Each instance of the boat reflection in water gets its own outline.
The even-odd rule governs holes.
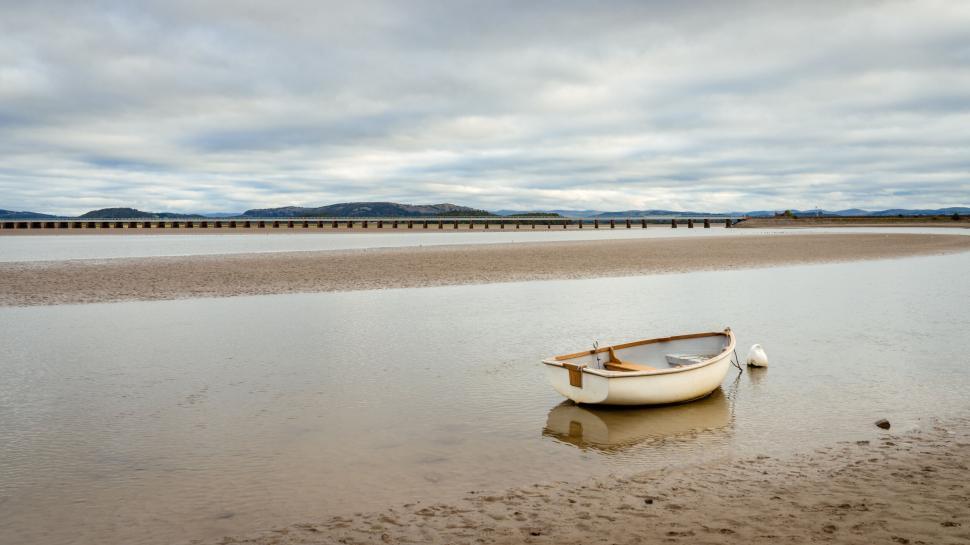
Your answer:
[[[720,387],[706,398],[684,404],[638,408],[593,407],[579,405],[568,400],[556,406],[549,412],[543,436],[584,449],[591,449],[607,453],[621,451],[651,439],[663,439],[692,434],[703,431],[728,430],[731,422],[730,404]]]

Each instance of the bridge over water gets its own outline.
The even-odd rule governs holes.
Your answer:
[[[130,232],[149,230],[174,229],[227,230],[231,231],[297,229],[306,230],[375,229],[484,229],[588,229],[646,228],[650,225],[668,225],[673,228],[680,226],[691,228],[695,226],[709,228],[713,223],[730,227],[742,218],[738,216],[699,217],[669,216],[643,217],[574,218],[564,217],[444,217],[422,218],[176,218],[157,219],[135,218],[94,219],[89,218],[35,219],[7,220],[0,222],[0,230],[35,230],[74,231],[78,230]]]

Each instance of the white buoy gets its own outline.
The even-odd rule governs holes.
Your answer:
[[[768,360],[764,350],[760,344],[753,344],[749,350],[747,357],[747,365],[755,367],[768,367]]]

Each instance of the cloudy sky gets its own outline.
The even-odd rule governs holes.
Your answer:
[[[800,207],[931,207],[970,205],[970,1],[723,2],[579,1],[244,1],[0,1],[0,208],[70,213],[111,206],[131,206],[154,211],[238,211],[253,207],[325,204],[348,201],[450,202],[488,208],[548,208],[742,210]]]

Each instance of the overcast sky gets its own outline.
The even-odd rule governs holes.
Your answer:
[[[107,206],[130,206],[153,211],[237,211],[257,207],[377,200],[418,203],[449,202],[487,208],[548,208],[737,210],[799,208],[970,206],[970,2],[820,2],[480,1],[248,1],[30,2],[0,0],[0,208],[70,214]]]

